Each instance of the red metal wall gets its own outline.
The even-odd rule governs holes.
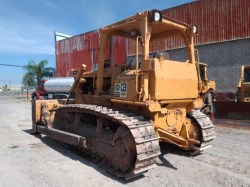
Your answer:
[[[99,30],[87,33],[86,33],[56,42],[56,71],[57,77],[65,77],[70,76],[71,69],[79,69],[83,63],[87,66],[87,72],[94,68],[93,67],[94,63],[98,63],[99,55],[99,45],[100,43]],[[113,37],[112,39],[113,51],[111,55],[110,50],[110,44],[107,48],[106,55],[106,60],[111,59],[114,64],[125,64],[126,56],[126,50],[125,39],[118,37]]]
[[[208,43],[225,41],[249,37],[250,35],[250,0],[201,0],[196,2],[169,9],[164,11],[164,15],[178,20],[190,24],[195,24],[199,26],[199,34],[195,39],[195,44],[204,44]]]
[[[176,7],[169,9],[163,10],[163,14],[166,16],[188,24],[198,25],[199,29],[199,34],[194,37],[195,45],[226,41],[245,38],[250,37],[250,0],[201,0],[192,3],[186,4]],[[159,41],[152,45],[150,49],[152,52],[154,51],[172,49],[179,48],[184,46],[184,42],[182,40],[175,38],[177,39],[170,39]],[[128,44],[128,55],[135,55],[135,44],[132,40]]]
[[[98,31],[95,31],[91,32],[72,37],[58,42],[56,42],[56,69],[57,77],[61,77],[70,76],[70,70],[73,69],[79,69],[83,63],[87,65],[88,70],[92,69],[91,68],[91,63],[92,65],[95,60],[97,60],[99,45],[99,33]]]
[[[195,36],[195,45],[226,41],[250,37],[250,0],[202,0],[169,9],[163,11],[164,15],[177,20],[190,24],[195,24],[199,26],[199,34]],[[82,63],[86,64],[89,71],[94,61],[98,62],[99,44],[99,31],[88,32],[56,43],[56,62],[57,76],[69,76],[70,72],[70,69],[76,68],[78,69]],[[120,63],[122,64],[126,62],[126,55],[135,55],[135,43],[130,40],[126,40],[122,38],[114,37],[113,42],[113,52],[111,57],[115,64]],[[175,39],[158,41],[153,42],[150,48],[151,51],[165,50],[183,47],[184,45],[183,41],[178,38],[173,38]],[[105,58],[109,58],[109,50]]]

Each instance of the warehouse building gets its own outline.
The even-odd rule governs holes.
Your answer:
[[[201,62],[208,64],[208,74],[209,78],[215,80],[217,84],[217,92],[235,92],[240,76],[240,69],[242,65],[250,65],[250,0],[200,0],[169,9],[163,10],[163,14],[168,17],[193,25],[197,25],[199,29],[198,34],[194,37],[195,47],[199,52],[199,58]],[[91,32],[85,33],[62,40],[56,42],[56,60],[57,76],[61,77],[70,75],[70,70],[79,68],[84,62],[90,71],[94,66],[98,62],[99,46],[99,31],[97,30]],[[113,37],[108,50],[106,52],[106,59],[111,61],[115,64],[122,64],[134,62],[135,48],[135,43],[129,40],[117,37]],[[155,42],[150,49],[152,53],[159,51],[167,51],[173,60],[185,59],[184,43],[178,39],[170,41],[166,39],[161,41]]]

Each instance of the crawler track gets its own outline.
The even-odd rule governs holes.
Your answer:
[[[199,147],[193,147],[199,152],[200,152],[210,147],[211,147],[211,143],[214,138],[215,138],[214,127],[213,123],[207,115],[203,113],[198,110],[193,110],[193,111],[189,113],[189,117],[197,123],[199,127],[201,135],[201,140],[200,138],[201,143]]]
[[[152,168],[155,167],[157,158],[160,152],[159,142],[152,125],[150,121],[145,120],[143,116],[137,116],[131,113],[124,112],[120,111],[116,111],[110,108],[95,105],[79,104],[75,104],[71,105],[65,105],[61,107],[56,111],[54,128],[65,130],[69,132],[74,133],[81,135],[80,132],[83,127],[85,131],[92,132],[86,139],[87,146],[83,151],[90,155],[95,160],[99,161],[103,167],[105,167],[107,171],[119,178],[130,179],[142,174]],[[87,122],[81,122],[81,126],[77,125],[74,126],[74,121],[70,122],[71,119],[75,119],[74,114],[86,117],[91,116],[96,118],[102,121],[107,121],[118,129],[120,127],[128,129],[121,136],[122,139],[127,133],[131,133],[131,138],[126,142],[133,142],[135,149],[134,159],[129,169],[122,170],[114,166],[113,162],[114,157],[112,158],[107,151],[107,155],[103,154],[98,148],[98,143],[105,143],[106,147],[110,147],[115,146],[110,139],[114,139],[114,136],[110,136],[107,138],[98,139],[96,133],[98,128],[96,124],[83,124]],[[67,125],[72,125],[73,127],[67,127]],[[107,129],[111,130],[111,126]],[[89,140],[92,143],[88,143]],[[101,135],[104,137],[105,134]]]

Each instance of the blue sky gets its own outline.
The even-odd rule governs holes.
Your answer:
[[[140,11],[152,9],[157,9],[161,10],[191,2],[191,0],[105,0],[73,0],[38,0],[0,0],[0,63],[19,65],[25,65],[30,60],[34,60],[37,62],[46,58],[49,62],[49,66],[55,67],[54,33],[56,31],[72,35],[76,35],[93,30],[135,14]],[[22,68],[2,66],[0,66],[0,85],[7,84],[16,85],[21,83],[22,77],[25,72]]]

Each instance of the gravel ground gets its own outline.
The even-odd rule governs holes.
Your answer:
[[[6,187],[21,186],[121,186],[125,185],[130,186],[224,186],[250,186],[250,131],[246,129],[230,128],[219,126],[216,127],[216,138],[211,148],[204,153],[195,157],[191,157],[179,150],[165,144],[161,144],[162,154],[159,158],[158,167],[149,171],[140,177],[128,182],[117,179],[110,175],[93,163],[85,156],[63,144],[57,142],[44,136],[34,136],[29,134],[31,127],[31,103],[23,98],[12,96],[0,96],[0,163],[0,186]]]

